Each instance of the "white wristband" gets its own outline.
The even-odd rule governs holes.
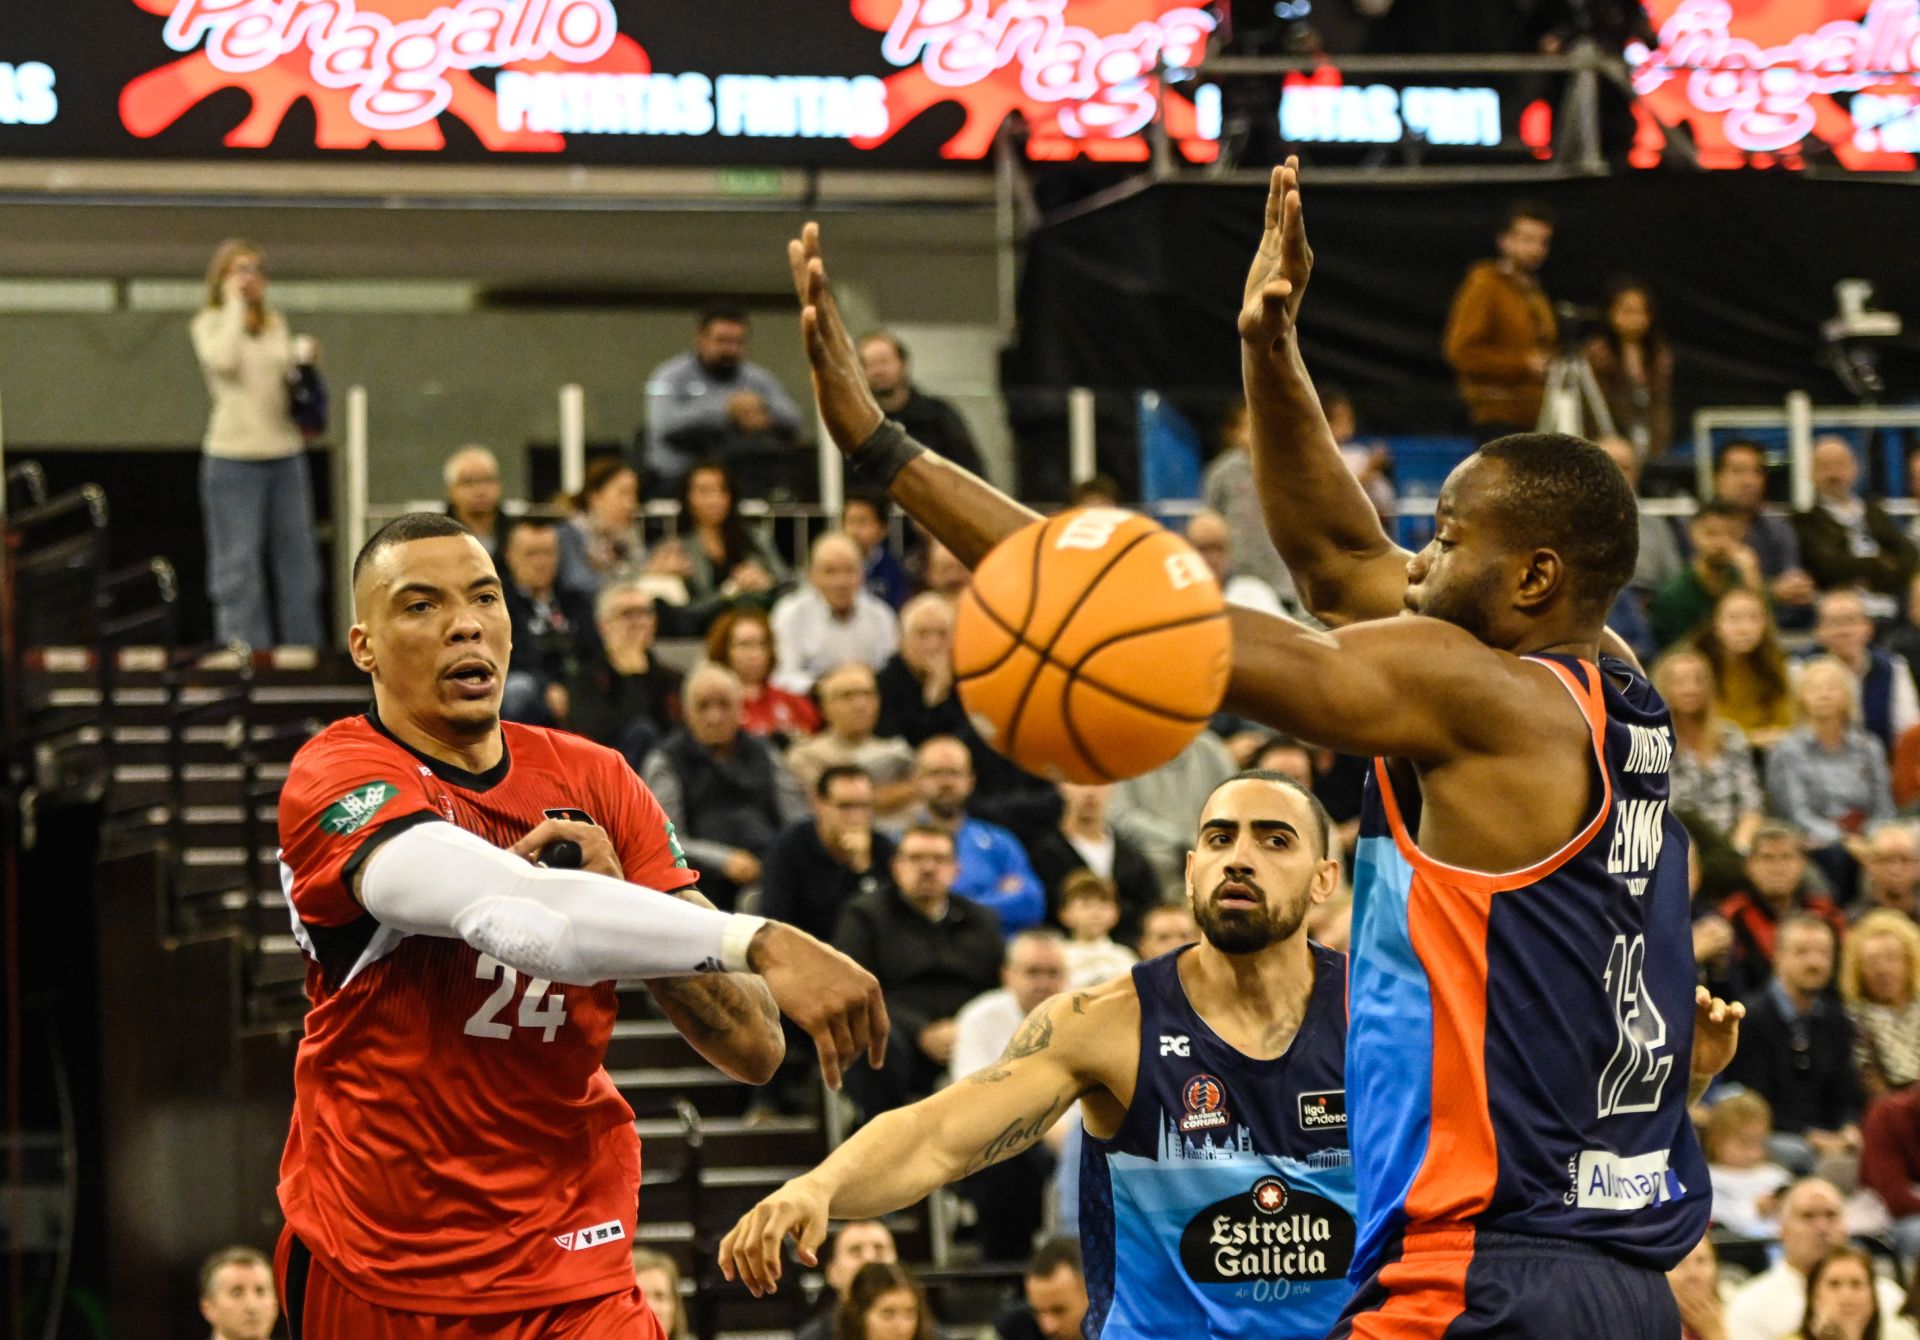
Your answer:
[[[730,915],[722,929],[720,949],[720,962],[724,972],[743,973],[752,971],[749,961],[749,950],[753,938],[767,922],[767,918],[741,914]]]

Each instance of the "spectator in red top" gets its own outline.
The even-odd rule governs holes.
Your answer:
[[[817,732],[822,722],[811,699],[774,686],[769,682],[776,651],[768,612],[755,606],[739,606],[724,612],[710,628],[706,643],[707,658],[734,671],[745,687],[742,728],[751,735],[775,738],[784,746]]]
[[[1880,1197],[1892,1222],[1891,1231],[1904,1266],[1910,1265],[1920,1253],[1920,1151],[1920,1085],[1886,1095],[1868,1109],[1863,1126],[1859,1173],[1860,1184]]]
[[[1771,978],[1778,924],[1800,911],[1830,923],[1837,937],[1844,936],[1847,924],[1843,913],[1828,896],[1806,885],[1807,863],[1800,831],[1791,825],[1775,820],[1764,823],[1756,830],[1744,865],[1747,887],[1722,901],[1719,912],[1733,927],[1734,943],[1729,971],[1731,985],[1745,993],[1758,989]]]

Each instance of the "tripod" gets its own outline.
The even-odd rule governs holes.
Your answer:
[[[1601,391],[1591,363],[1583,352],[1568,351],[1555,358],[1547,369],[1541,414],[1536,428],[1542,432],[1559,432],[1581,437],[1586,426],[1591,424],[1594,438],[1614,436],[1615,427],[1610,410]]]

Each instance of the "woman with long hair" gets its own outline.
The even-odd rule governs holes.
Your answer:
[[[1713,669],[1707,657],[1696,648],[1682,646],[1662,657],[1653,667],[1652,682],[1670,708],[1674,741],[1670,797],[1673,810],[1693,812],[1713,827],[1737,851],[1744,852],[1763,817],[1765,799],[1748,740],[1738,725],[1716,714]]]
[[[561,557],[560,584],[591,597],[613,576],[644,573],[670,578],[684,577],[684,566],[678,554],[667,545],[649,556],[639,522],[640,483],[637,471],[618,456],[608,455],[589,463],[582,489],[570,499],[575,514],[560,529]]]
[[[1716,687],[1715,713],[1740,727],[1754,746],[1769,749],[1795,722],[1795,703],[1785,655],[1765,598],[1749,588],[1736,587],[1718,598],[1710,617],[1692,641],[1712,667]]]
[[[706,647],[707,659],[731,669],[741,679],[744,689],[742,728],[752,735],[774,738],[785,745],[818,732],[822,721],[812,700],[769,683],[777,652],[768,612],[757,605],[738,605],[722,612],[707,633]]]
[[[1872,1257],[1861,1247],[1845,1244],[1830,1249],[1808,1272],[1805,1310],[1795,1340],[1879,1340],[1882,1331]]]
[[[714,460],[697,463],[682,480],[680,492],[682,543],[687,563],[688,619],[696,629],[705,629],[726,607],[739,601],[769,607],[780,586],[789,579],[787,569],[737,508],[738,495],[727,466]]]
[[[1664,454],[1671,444],[1673,359],[1651,290],[1641,279],[1621,275],[1608,282],[1601,307],[1602,325],[1586,342],[1585,353],[1610,412],[1616,433],[1630,442],[1641,461]]]
[[[229,239],[218,246],[208,270],[206,304],[191,322],[191,339],[212,401],[201,461],[200,485],[208,558],[207,586],[213,607],[216,640],[259,648],[277,643],[267,596],[266,572],[270,569],[278,607],[279,644],[316,647],[323,641],[319,599],[321,578],[305,434],[292,416],[292,386],[303,363],[312,363],[318,350],[309,337],[294,338],[284,317],[268,305],[265,257],[260,247],[243,239]]]
[[[632,1261],[637,1283],[668,1340],[690,1340],[690,1330],[684,1300],[681,1294],[681,1274],[673,1257],[646,1247],[635,1247],[632,1252]]]
[[[1870,912],[1854,924],[1843,946],[1838,982],[1841,997],[1854,1024],[1856,1065],[1869,1100],[1920,1081],[1920,927],[1904,914],[1883,907]]]
[[[906,1268],[894,1262],[869,1262],[856,1273],[835,1315],[834,1340],[936,1340],[937,1334],[921,1286]]]

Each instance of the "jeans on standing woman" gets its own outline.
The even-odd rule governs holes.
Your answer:
[[[279,645],[318,647],[322,641],[319,605],[320,575],[308,462],[303,454],[271,460],[243,460],[202,456],[201,491],[208,550],[208,587],[214,610],[216,639],[223,643],[239,641],[255,649],[276,645],[267,596],[268,566],[279,608]]]

